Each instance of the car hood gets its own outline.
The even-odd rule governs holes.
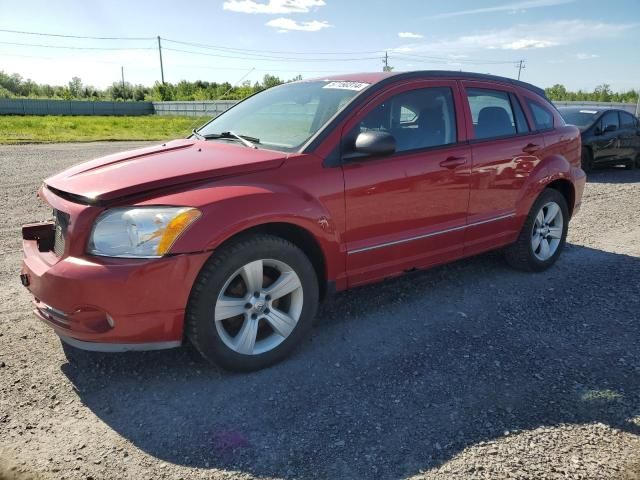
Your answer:
[[[100,203],[165,187],[268,169],[277,168],[284,162],[287,154],[270,150],[252,149],[245,146],[232,143],[187,139],[169,142],[165,144],[113,154],[74,166],[45,180],[46,186],[53,190],[63,192],[75,197],[81,197],[89,203]]]

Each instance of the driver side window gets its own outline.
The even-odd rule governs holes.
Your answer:
[[[441,146],[456,143],[457,139],[455,111],[452,89],[445,87],[434,87],[407,91],[390,98],[372,110],[350,133],[349,138],[355,140],[358,134],[367,131],[384,131],[393,135],[396,141],[396,152],[408,151]]]
[[[608,131],[616,131],[619,127],[619,120],[617,112],[613,111],[614,112],[607,112],[603,117],[601,121],[601,131],[603,132],[607,131],[607,128],[611,126],[611,129]]]

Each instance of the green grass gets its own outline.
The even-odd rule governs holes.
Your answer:
[[[118,140],[163,140],[188,136],[192,128],[202,125],[209,117],[189,117],[157,116],[148,116],[0,116],[0,144],[63,142],[109,141]]]

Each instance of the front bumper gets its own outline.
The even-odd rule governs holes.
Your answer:
[[[190,292],[197,275],[210,253],[206,252],[165,257],[157,259],[120,259],[85,256],[68,256],[60,258],[51,251],[40,251],[37,240],[31,239],[27,232],[23,237],[23,258],[21,281],[33,295],[34,311],[39,318],[52,327],[64,341],[81,348],[108,351],[136,350],[177,346],[182,342],[185,310]],[[102,348],[94,344],[109,344]]]

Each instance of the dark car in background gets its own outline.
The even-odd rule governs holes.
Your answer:
[[[582,138],[582,167],[586,172],[598,166],[611,165],[625,165],[628,169],[640,168],[640,121],[627,111],[617,109],[590,107],[560,107],[559,110],[566,123],[574,125],[580,129]]]

